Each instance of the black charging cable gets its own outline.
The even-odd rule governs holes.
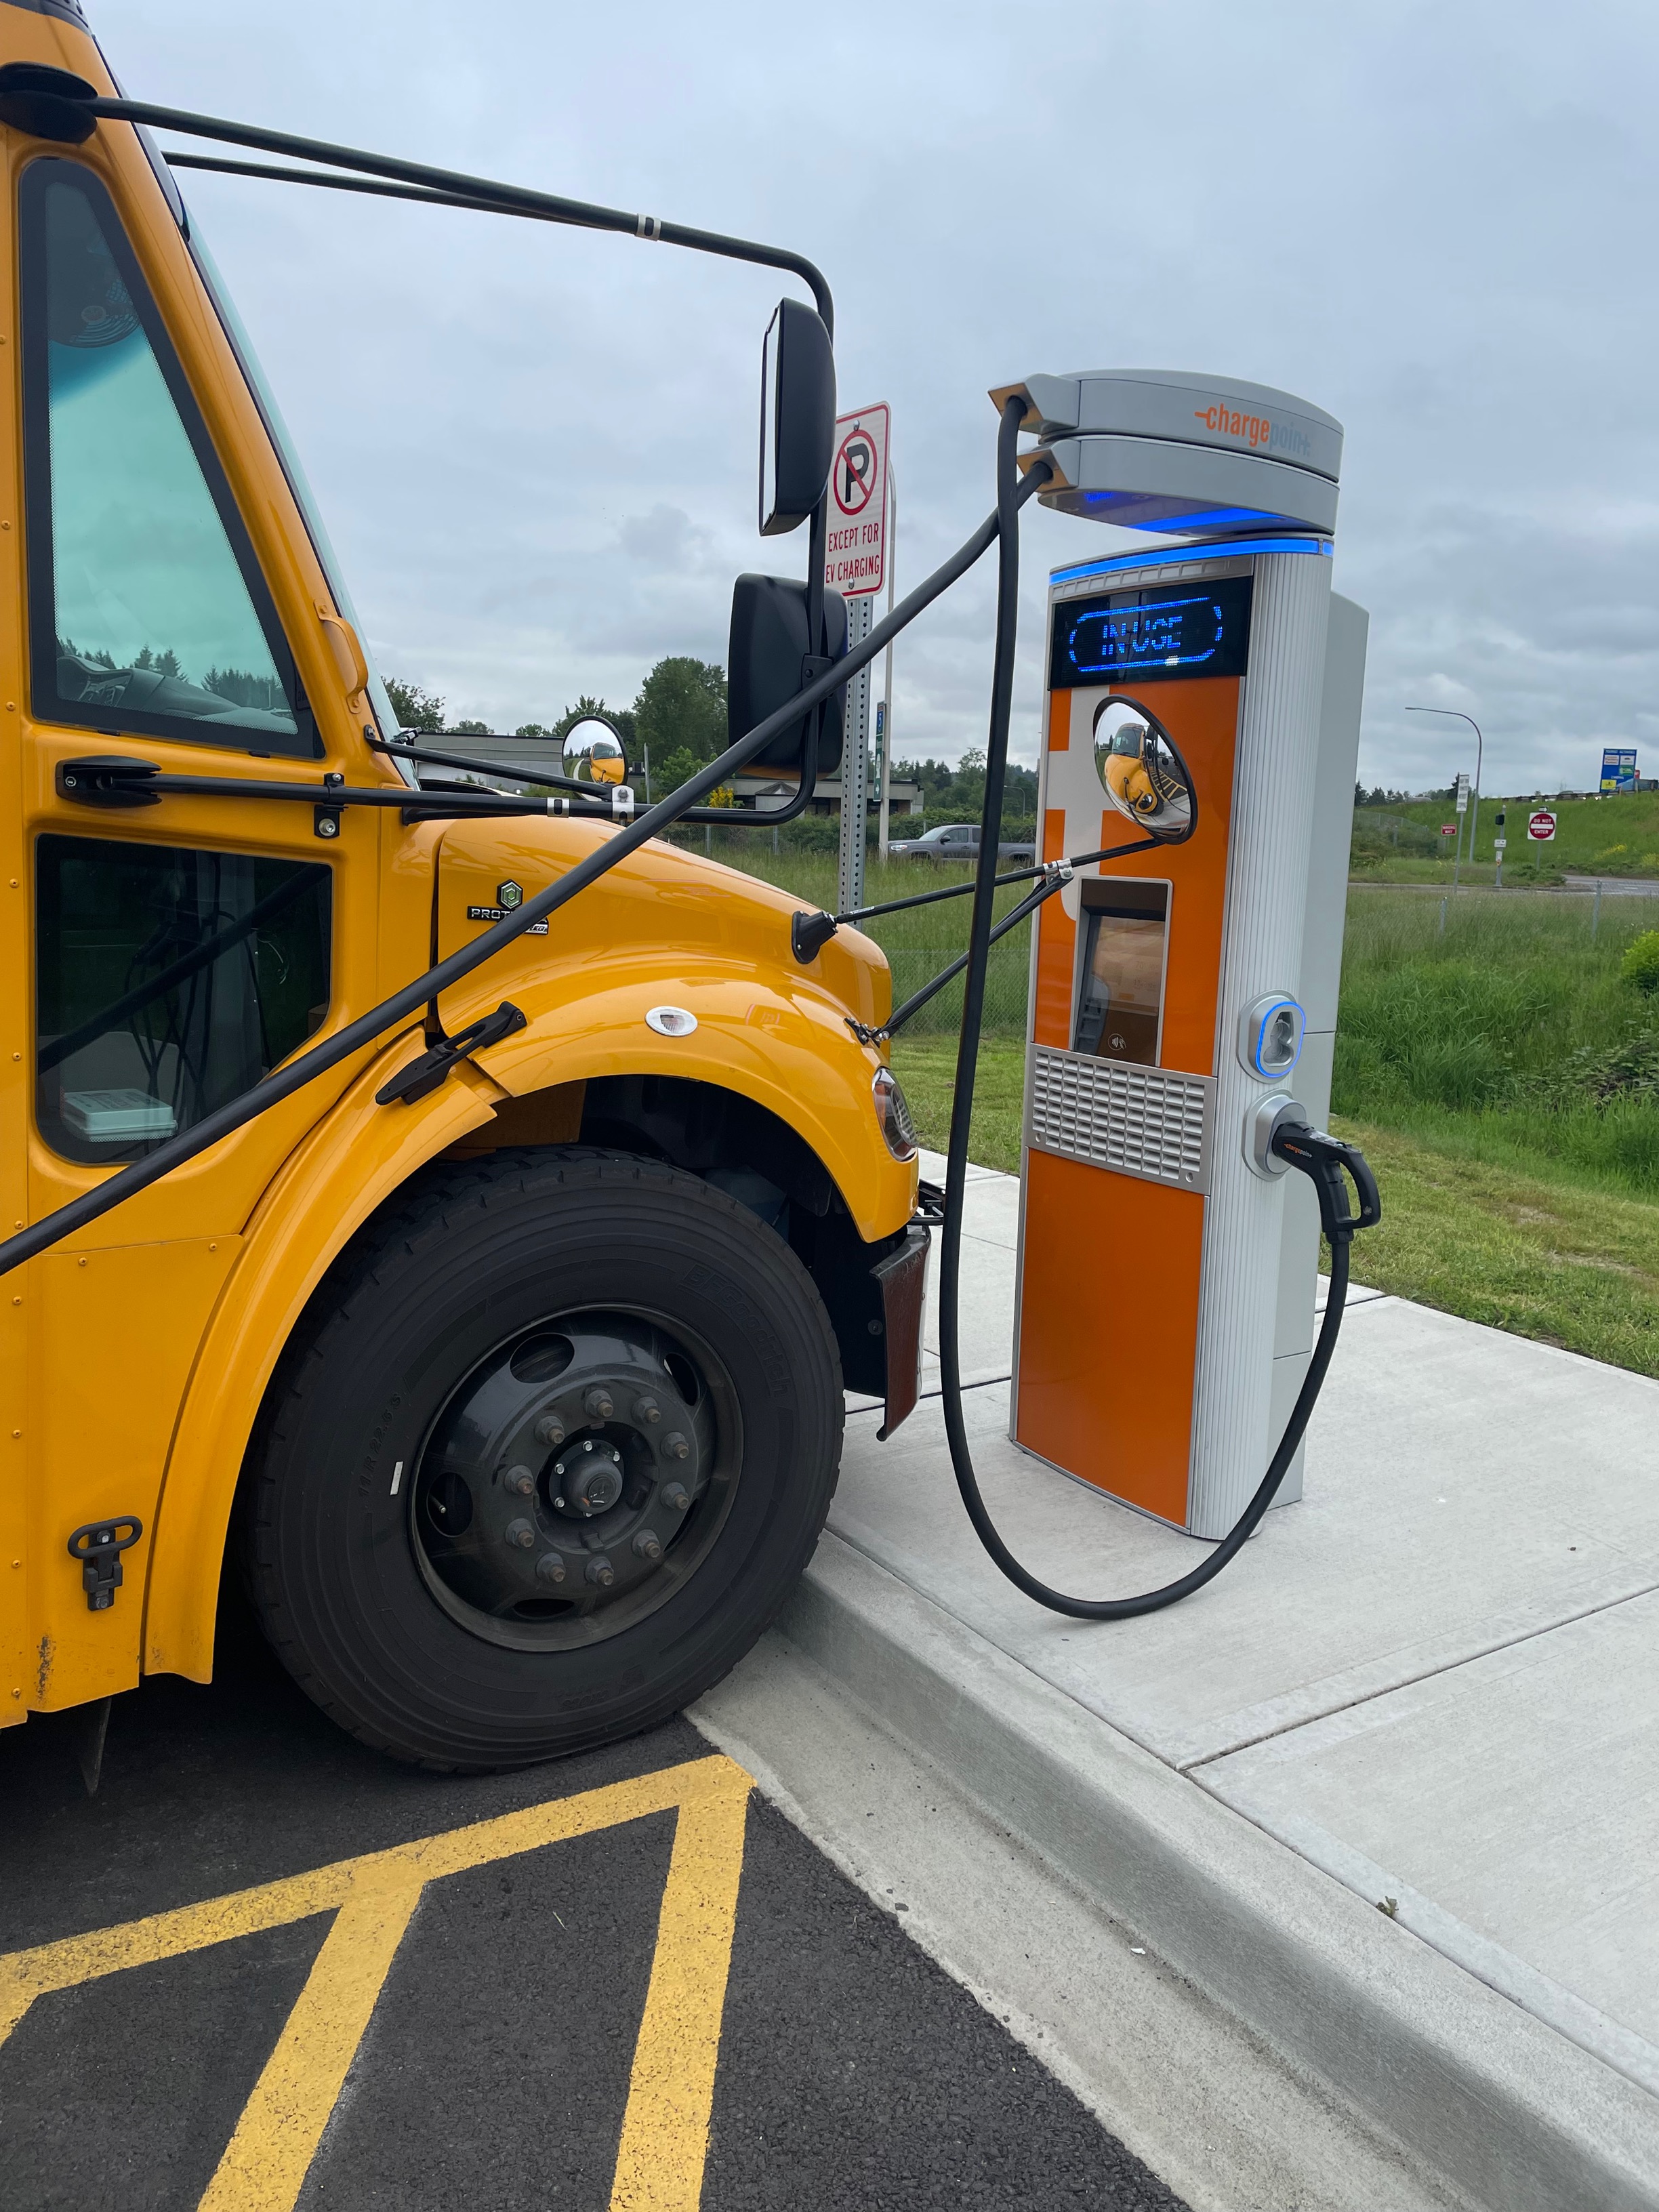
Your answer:
[[[1015,397],[1004,409],[998,444],[999,592],[986,781],[947,1158],[939,1280],[942,1395],[948,1443],[959,1491],[976,1534],[994,1562],[1008,1579],[1042,1606],[1068,1617],[1095,1620],[1130,1619],[1163,1608],[1195,1592],[1221,1572],[1250,1537],[1273,1502],[1299,1446],[1334,1352],[1348,1287],[1350,1242],[1355,1231],[1380,1219],[1381,1205],[1374,1176],[1358,1151],[1305,1125],[1281,1121],[1269,1147],[1278,1158],[1313,1180],[1333,1260],[1324,1316],[1301,1390],[1261,1485],[1229,1533],[1192,1571],[1156,1589],[1121,1598],[1093,1600],[1070,1596],[1045,1584],[1015,1558],[994,1526],[978,1484],[963,1418],[959,1338],[962,1233],[974,1088],[993,924],[997,846],[1006,774],[1018,618],[1019,497],[1043,466],[1041,461],[1019,482],[1016,456],[1025,403]],[[1358,1212],[1348,1211],[1346,1178],[1352,1176],[1359,1200]]]

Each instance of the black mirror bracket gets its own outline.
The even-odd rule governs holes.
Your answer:
[[[793,915],[791,929],[792,951],[798,964],[809,965],[822,948],[836,932],[838,925],[835,917],[823,911],[811,912],[799,910]]]

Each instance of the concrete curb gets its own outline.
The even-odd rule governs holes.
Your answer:
[[[941,1765],[971,1799],[1127,1923],[1216,2002],[1491,2212],[1656,2212],[1659,2206],[1659,2101],[1530,2016],[841,1540],[828,1534],[777,1627],[904,1743]]]

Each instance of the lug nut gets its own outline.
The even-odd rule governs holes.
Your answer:
[[[590,1584],[608,1588],[615,1582],[614,1570],[608,1559],[601,1555],[590,1560],[586,1569],[586,1577]]]
[[[665,1455],[672,1459],[682,1461],[689,1456],[690,1448],[687,1438],[682,1432],[673,1431],[665,1436],[663,1441],[662,1450]]]
[[[528,1519],[515,1519],[508,1524],[504,1532],[504,1540],[510,1546],[526,1549],[533,1547],[537,1540],[534,1527]]]
[[[613,1417],[614,1405],[609,1392],[602,1386],[594,1385],[584,1394],[584,1406],[591,1419],[599,1421],[608,1421]]]
[[[509,1492],[522,1497],[528,1497],[533,1494],[535,1485],[534,1474],[529,1467],[520,1464],[508,1468],[503,1477],[504,1486]]]
[[[660,1406],[654,1397],[648,1395],[641,1395],[634,1401],[634,1410],[636,1419],[648,1425],[656,1425],[661,1419]]]
[[[635,1535],[632,1543],[632,1549],[635,1555],[644,1559],[653,1561],[661,1559],[662,1547],[659,1540],[653,1530],[642,1529]]]
[[[562,1583],[566,1577],[566,1565],[561,1555],[556,1552],[548,1552],[537,1561],[536,1572],[538,1580],[545,1584],[556,1586]]]
[[[683,1485],[678,1482],[672,1482],[666,1486],[662,1493],[663,1503],[676,1512],[684,1512],[691,1502],[690,1494]]]
[[[544,1415],[536,1423],[533,1433],[538,1442],[546,1448],[554,1449],[563,1443],[567,1432],[564,1425],[556,1414],[550,1413]]]

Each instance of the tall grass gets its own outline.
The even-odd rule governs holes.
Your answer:
[[[1620,980],[1620,960],[1631,940],[1659,920],[1644,899],[1605,902],[1594,939],[1589,901],[1521,894],[1468,896],[1449,904],[1443,935],[1438,897],[1359,891],[1350,895],[1333,1100],[1336,1111],[1451,1141],[1480,1158],[1548,1163],[1608,1187],[1659,1191],[1659,1099],[1608,1068],[1633,1042],[1659,1028],[1659,1004]]]
[[[1604,901],[1594,939],[1589,899],[1548,893],[1469,892],[1448,903],[1443,935],[1439,895],[1359,890],[1350,893],[1332,1107],[1340,1115],[1428,1138],[1440,1148],[1519,1170],[1653,1195],[1659,1185],[1659,1003],[1620,979],[1620,960],[1632,938],[1659,925],[1659,902],[1633,897]],[[866,926],[892,963],[896,1006],[965,948],[970,901],[965,897],[876,920]],[[826,908],[835,905],[837,872],[833,857],[770,850],[732,834],[717,855]],[[1029,922],[994,948],[987,996],[987,1035],[1012,1043],[1025,1031],[1030,951]],[[865,896],[870,903],[967,878],[967,869],[870,861]],[[915,1018],[908,1032],[917,1042],[956,1032],[963,991],[957,981]],[[1013,889],[1001,895],[1000,911],[1021,895]]]

